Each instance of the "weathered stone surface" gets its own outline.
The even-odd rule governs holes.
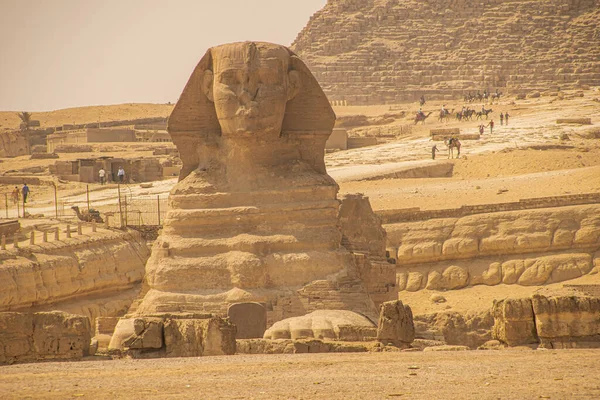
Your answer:
[[[230,306],[227,313],[229,320],[237,327],[236,339],[243,339],[262,338],[266,330],[267,318],[266,308],[260,303],[237,303]]]
[[[2,312],[0,316],[0,363],[8,363],[38,360],[72,360],[79,359],[89,354],[91,335],[91,327],[89,321],[86,317],[59,312],[42,312],[33,314],[10,312]]]
[[[356,341],[373,340],[376,335],[376,326],[369,320],[365,317],[356,313],[345,310],[319,310],[300,317],[294,317],[277,322],[265,332],[264,338],[273,340],[278,339],[290,339],[294,340],[310,338],[349,341]]]
[[[438,340],[450,345],[465,345],[474,349],[491,339],[491,331],[494,321],[490,312],[486,312],[477,314],[462,314],[457,312],[447,311],[430,314],[414,316],[415,334],[416,338],[431,340]]]
[[[394,345],[401,346],[409,344],[414,340],[415,334],[412,311],[408,305],[404,305],[401,300],[397,300],[383,303],[380,307],[380,314],[377,331],[377,340],[386,344],[390,343]]]
[[[534,313],[531,299],[527,298],[523,299],[506,299],[495,302],[492,311],[494,319],[494,325],[492,331],[493,338],[509,345],[514,346],[538,343],[539,339],[537,333],[534,318]]]
[[[164,337],[166,353],[166,357],[184,357],[197,356],[230,355],[235,354],[236,350],[236,342],[235,338],[236,332],[235,326],[222,318],[215,317],[207,319],[168,319],[164,325]]]
[[[133,324],[134,334],[122,342],[122,347],[126,349],[160,349],[163,345],[163,324],[162,319],[156,318],[157,319],[145,318],[146,319],[136,318],[131,320]]]
[[[237,354],[285,354],[308,353],[320,353],[361,352],[374,351],[374,347],[365,342],[365,344],[344,342],[326,342],[314,339],[308,340],[292,340],[286,339],[280,340],[258,339],[243,339],[237,341]]]
[[[406,290],[409,291],[414,292],[420,290],[422,286],[423,276],[420,272],[409,272],[408,277],[406,285]]]
[[[564,290],[557,293],[547,290],[533,295],[532,302],[537,332],[542,346],[552,348],[595,347],[600,349],[600,298],[583,295],[579,292]]]
[[[77,236],[64,240],[45,243],[40,241],[34,248],[13,249],[4,251],[0,260],[0,280],[3,284],[0,293],[0,312],[30,307],[34,304],[38,307],[52,305],[60,302],[61,311],[85,315],[92,320],[99,316],[115,315],[130,304],[136,294],[127,292],[141,282],[144,274],[144,265],[149,254],[146,244],[138,235],[127,232],[103,230],[90,235]],[[93,294],[95,298],[92,305],[83,301],[86,295]],[[100,294],[107,294],[104,298]]]
[[[247,42],[224,45],[209,49],[192,74],[168,122],[168,130],[179,151],[183,165],[179,181],[171,191],[168,214],[145,269],[149,288],[134,313],[138,316],[167,312],[176,313],[197,312],[225,315],[230,304],[245,302],[267,303],[267,323],[321,309],[347,309],[375,317],[377,310],[368,290],[382,288],[376,275],[385,275],[392,290],[395,282],[393,271],[388,274],[372,262],[364,262],[365,269],[360,269],[353,254],[343,246],[338,217],[337,183],[325,172],[324,147],[336,119],[327,98],[304,63],[287,48],[269,43]],[[386,245],[382,242],[368,250],[378,252]],[[368,282],[361,276],[362,271],[371,278]],[[240,76],[249,77],[242,83]]]

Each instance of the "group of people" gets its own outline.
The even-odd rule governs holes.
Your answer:
[[[123,183],[125,180],[125,171],[123,167],[124,166],[120,166],[117,173],[117,179],[119,183]],[[103,185],[106,183],[106,173],[105,169],[101,167],[98,173],[99,177],[100,184]]]
[[[31,192],[30,189],[25,182],[20,190],[18,186],[13,189],[11,196],[13,204],[18,204],[21,199],[24,205],[25,205],[29,196]],[[120,166],[117,173],[117,178],[119,183],[123,183],[125,178],[125,174],[124,167]],[[103,167],[99,171],[99,176],[100,184],[103,185],[106,183],[106,172]]]
[[[22,188],[20,190],[16,185],[12,193],[12,200],[14,204],[16,204],[22,199],[24,205],[27,201],[27,199],[30,193],[30,189],[26,183],[24,183]]]

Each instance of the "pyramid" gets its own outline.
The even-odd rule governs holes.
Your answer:
[[[331,101],[346,101],[349,105],[382,104],[416,100],[423,94],[428,98],[447,99],[460,98],[470,91],[484,90],[515,94],[538,90],[555,90],[600,85],[600,0],[426,0],[329,0],[323,9],[314,14],[291,46],[307,64]]]

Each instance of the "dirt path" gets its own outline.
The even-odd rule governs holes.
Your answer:
[[[143,360],[94,361],[69,363],[41,363],[0,367],[0,389],[3,399],[24,398],[74,398],[81,397],[94,399],[117,398],[274,399],[383,399],[392,398],[415,399],[587,399],[600,398],[600,384],[597,379],[600,374],[600,350],[573,350],[567,351],[516,349],[499,351],[426,352],[408,353],[316,354],[238,356]]]

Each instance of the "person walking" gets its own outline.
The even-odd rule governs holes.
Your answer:
[[[500,118],[501,126],[503,125],[504,115],[501,111]]]
[[[120,166],[118,170],[117,176],[119,180],[120,183],[123,183],[125,175],[125,172],[122,166]]]
[[[432,159],[435,160],[436,152],[439,152],[439,148],[438,150],[437,145],[434,145],[431,150],[432,152]]]
[[[106,172],[103,167],[101,167],[98,174],[99,174],[99,178],[101,185],[104,185],[105,181]]]
[[[490,134],[494,133],[493,132],[494,124],[493,118],[488,125],[490,128]]]
[[[481,135],[485,134],[484,133],[485,126],[482,124],[480,124],[479,129],[479,134]]]
[[[27,198],[30,192],[30,190],[26,183],[25,182],[21,190],[22,194],[23,202],[24,205],[27,202]]]
[[[18,187],[16,185],[12,193],[12,198],[13,204],[18,204],[18,203],[20,199],[20,191]]]
[[[509,115],[507,111],[505,114],[505,119],[506,125],[508,125]]]

